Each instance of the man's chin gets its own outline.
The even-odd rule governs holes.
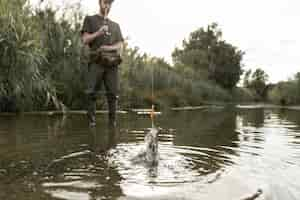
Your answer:
[[[105,9],[103,8],[100,9],[102,13],[105,13]],[[110,12],[110,8],[106,11],[109,13]]]

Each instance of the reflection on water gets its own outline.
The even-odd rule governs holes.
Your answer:
[[[208,109],[200,111],[167,113],[158,118],[156,124],[162,129],[159,135],[159,150],[158,165],[151,166],[132,162],[132,158],[137,155],[145,147],[144,140],[147,128],[152,127],[149,119],[134,115],[120,116],[120,124],[117,129],[107,129],[105,116],[98,115],[97,128],[88,128],[84,116],[52,117],[31,116],[21,117],[0,117],[0,199],[78,199],[82,200],[99,199],[226,199],[231,200],[250,199],[283,199],[287,200],[300,199],[300,183],[297,177],[300,177],[300,124],[299,111],[267,109],[249,106],[236,108]]]
[[[43,177],[42,185],[45,189],[45,192],[49,194],[53,197],[67,199],[96,199],[100,197],[104,197],[110,199],[114,199],[117,197],[121,196],[122,192],[120,186],[120,182],[121,178],[113,163],[109,162],[112,155],[108,152],[117,145],[119,135],[116,129],[109,129],[91,128],[87,130],[86,143],[79,144],[82,150],[77,152],[62,156],[61,158],[57,159],[48,166],[47,170],[47,176]]]

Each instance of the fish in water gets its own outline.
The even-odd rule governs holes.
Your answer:
[[[158,136],[159,130],[155,128],[151,128],[150,130],[145,137],[146,151],[146,161],[149,163],[157,164],[158,162]]]
[[[158,164],[158,138],[159,130],[156,128],[150,128],[144,139],[145,143],[145,149],[131,160],[135,163],[138,163],[145,162],[145,164],[152,166],[154,166]]]

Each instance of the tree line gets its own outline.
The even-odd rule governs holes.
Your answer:
[[[119,106],[123,109],[149,106],[153,103],[159,108],[193,105],[199,105],[205,102],[216,102],[269,101],[277,103],[292,104],[300,103],[300,77],[298,72],[295,79],[273,85],[266,85],[268,76],[261,70],[244,72],[242,62],[244,52],[222,39],[222,33],[217,24],[213,23],[205,27],[200,28],[192,32],[187,39],[184,39],[180,48],[175,48],[172,54],[173,64],[169,64],[162,58],[153,57],[140,52],[139,48],[126,45],[122,58],[123,62],[120,68],[120,97]],[[80,7],[73,8],[58,17],[58,11],[48,7],[43,9],[39,7],[31,8],[27,0],[1,0],[0,9],[0,108],[0,112],[17,112],[37,110],[70,109],[84,109],[86,102],[85,95],[87,63],[87,49],[83,46],[80,36],[80,30],[83,17]],[[105,107],[105,98],[100,98],[98,104],[100,109]],[[244,73],[243,87],[236,87]],[[155,78],[153,87],[154,97],[152,97],[152,78]]]

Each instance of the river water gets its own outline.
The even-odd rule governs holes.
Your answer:
[[[66,117],[58,116],[0,116],[0,199],[31,200],[47,199],[84,200],[117,199],[121,200],[134,199],[153,199],[250,200],[254,199],[263,200],[295,200],[300,199],[300,111],[295,110],[275,109],[246,106],[228,108],[214,107],[196,111],[185,111],[164,113],[156,118],[155,124],[161,128],[159,135],[159,165],[152,166],[130,162],[144,147],[145,130],[152,126],[148,117],[131,114],[119,115],[119,127],[114,130],[106,128],[106,115],[97,115],[97,128],[90,129],[84,115],[74,115]]]

